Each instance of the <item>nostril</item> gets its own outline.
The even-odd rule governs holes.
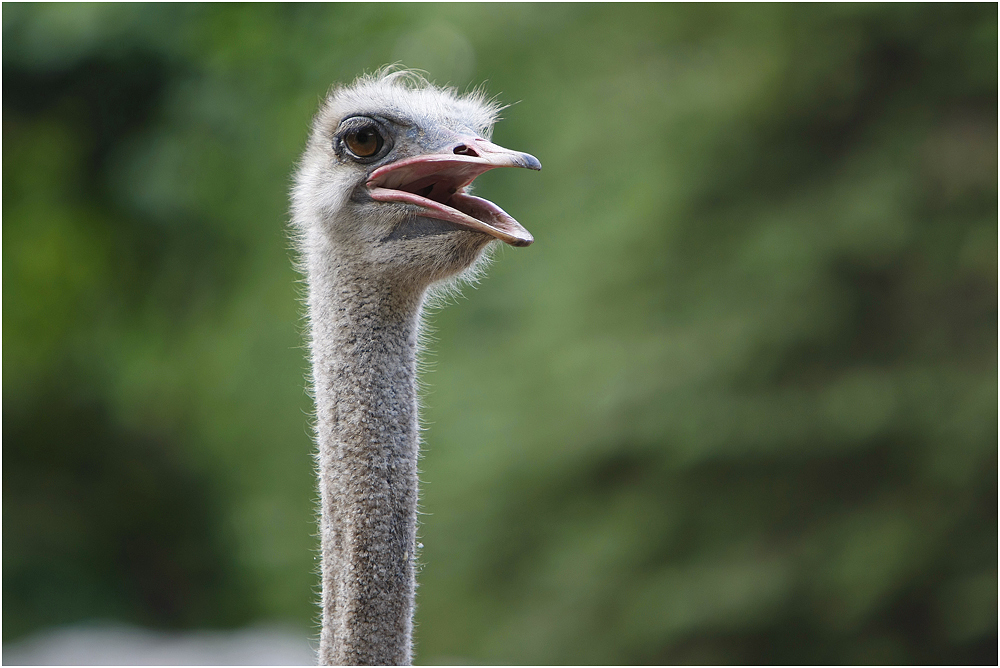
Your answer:
[[[480,157],[478,153],[471,147],[465,144],[461,144],[454,148],[454,153],[460,155],[465,155],[475,157]]]

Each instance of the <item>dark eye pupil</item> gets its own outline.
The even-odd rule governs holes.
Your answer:
[[[381,136],[375,128],[367,127],[349,132],[346,137],[346,142],[348,147],[352,153],[359,157],[370,157],[374,155],[382,148],[383,141]]]

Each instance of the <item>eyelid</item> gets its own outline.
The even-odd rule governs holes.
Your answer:
[[[365,116],[353,116],[343,120],[340,124],[338,131],[342,133],[355,128],[362,127],[366,125],[377,125],[378,123],[377,119]]]
[[[395,121],[376,115],[354,115],[343,119],[339,125],[337,134],[341,134],[349,130],[367,125],[374,125],[386,131],[390,125],[398,125]]]

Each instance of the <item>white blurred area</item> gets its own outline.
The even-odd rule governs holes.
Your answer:
[[[316,655],[307,636],[302,631],[280,626],[256,626],[233,631],[164,632],[111,623],[93,623],[51,629],[37,633],[15,643],[4,643],[2,657],[3,666],[14,665],[316,665]]]

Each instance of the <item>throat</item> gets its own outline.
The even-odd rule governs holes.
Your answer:
[[[464,229],[456,225],[442,220],[418,216],[410,216],[401,221],[388,235],[380,241],[384,242],[403,239],[411,239],[439,235]]]

